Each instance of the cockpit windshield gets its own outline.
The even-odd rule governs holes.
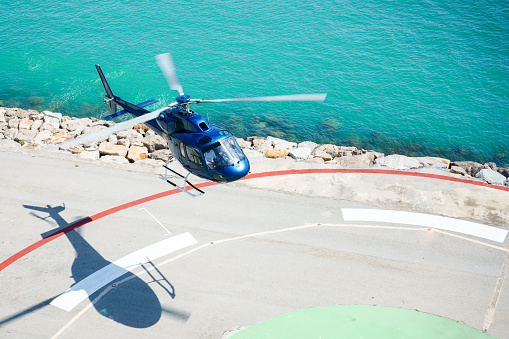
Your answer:
[[[229,137],[220,140],[219,142],[215,143],[217,146],[204,152],[204,157],[207,164],[209,168],[214,169],[219,169],[227,167],[233,165],[237,163],[245,158],[244,154],[233,137]]]

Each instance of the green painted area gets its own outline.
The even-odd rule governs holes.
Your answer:
[[[295,339],[302,338],[445,338],[494,338],[462,323],[445,318],[413,310],[378,306],[360,305],[343,305],[316,308],[303,310],[279,316],[262,322],[233,335],[230,339],[248,339],[291,338]]]

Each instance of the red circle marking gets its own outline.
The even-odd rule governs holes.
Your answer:
[[[265,172],[251,174],[240,180],[245,180],[266,177],[299,174],[322,174],[345,173],[382,174],[403,175],[408,176],[430,178],[463,183],[486,187],[509,192],[509,187],[488,184],[488,183],[434,174],[378,169],[302,169],[298,170],[288,170]],[[37,249],[47,243],[71,231],[89,223],[128,208],[147,202],[182,192],[178,188],[172,190],[163,192],[132,201],[109,209],[86,218],[82,219],[47,237],[38,241],[13,255],[0,264],[0,272],[4,269],[22,257]],[[216,185],[219,183],[211,182],[200,183],[194,186],[201,188]]]

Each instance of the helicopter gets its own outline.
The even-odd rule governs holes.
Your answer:
[[[246,176],[250,170],[250,163],[232,134],[226,129],[208,122],[199,114],[189,109],[191,104],[230,102],[266,102],[289,101],[312,101],[323,102],[328,94],[302,94],[241,98],[211,99],[213,100],[194,99],[189,95],[185,94],[179,81],[172,57],[169,53],[156,55],[156,60],[171,89],[178,92],[175,102],[154,111],[148,111],[144,107],[157,103],[156,98],[137,104],[133,104],[114,95],[100,66],[95,66],[105,90],[104,102],[107,106],[111,114],[102,119],[109,120],[127,113],[131,114],[134,118],[98,132],[85,135],[70,141],[59,144],[60,149],[67,149],[79,144],[87,144],[98,139],[132,127],[137,124],[143,123],[167,141],[168,147],[172,153],[164,166],[166,175],[160,178],[194,198],[205,193],[188,181],[188,176],[192,174],[207,180],[220,183],[226,183],[238,180]],[[170,168],[169,163],[175,159],[189,172],[185,176]],[[181,187],[168,179],[168,170],[185,180]],[[187,189],[187,183],[199,193],[193,194]],[[123,110],[117,112],[119,105]]]

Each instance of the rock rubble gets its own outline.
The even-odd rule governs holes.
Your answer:
[[[412,170],[432,168],[460,176],[479,179],[491,184],[509,186],[509,168],[499,168],[493,163],[482,164],[470,161],[452,161],[448,159],[427,156],[419,157],[409,157],[397,154],[387,155],[371,150],[366,150],[348,146],[340,146],[332,144],[319,144],[309,141],[299,143],[291,142],[270,136],[266,137],[253,136],[242,139],[236,138],[239,145],[249,158],[262,157],[275,159],[290,158],[300,162],[322,163],[343,168],[388,168],[398,170]],[[52,112],[0,107],[0,147],[9,149],[23,147],[37,149],[43,147],[57,149],[56,144],[90,133],[113,126],[115,122],[92,118],[75,118]],[[142,162],[163,164],[171,154],[164,139],[157,135],[146,126],[141,124],[85,145],[78,145],[67,151],[83,159],[99,160],[117,163]]]

